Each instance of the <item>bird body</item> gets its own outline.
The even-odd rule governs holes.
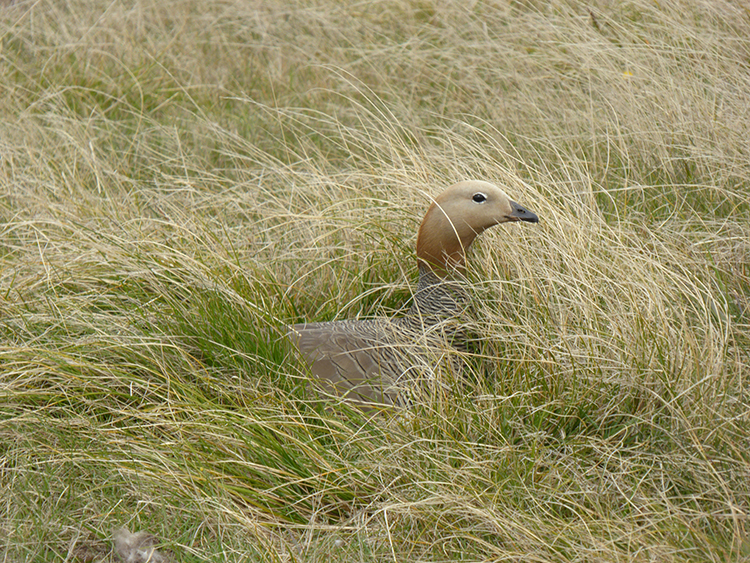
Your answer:
[[[504,192],[490,183],[479,181],[468,181],[453,185],[435,198],[420,226],[417,239],[417,254],[419,281],[411,306],[402,317],[297,324],[290,327],[290,336],[315,375],[327,390],[361,405],[402,404],[419,382],[432,375],[434,367],[451,347],[461,349],[465,347],[464,334],[459,320],[469,303],[467,293],[454,278],[454,274],[462,272],[465,264],[465,252],[479,233],[496,224],[511,221],[539,222],[537,216],[510,200]]]

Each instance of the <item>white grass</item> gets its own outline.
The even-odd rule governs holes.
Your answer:
[[[5,561],[109,560],[113,529],[153,532],[179,561],[740,561],[749,559],[750,432],[748,395],[750,191],[750,14],[741,4],[729,2],[452,2],[116,3],[11,2],[0,11],[0,547]],[[541,217],[540,224],[503,226],[480,237],[470,261],[476,346],[459,379],[444,373],[452,392],[430,394],[405,415],[372,417],[315,394],[282,336],[284,323],[387,314],[410,297],[416,228],[432,194],[466,177],[494,181]]]

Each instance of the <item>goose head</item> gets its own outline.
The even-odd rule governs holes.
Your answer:
[[[444,279],[451,271],[464,269],[466,252],[476,237],[485,230],[501,223],[521,221],[537,223],[539,218],[533,213],[512,200],[498,187],[488,182],[473,180],[457,183],[448,188],[434,199],[421,224],[417,238],[417,256],[420,269],[428,268],[436,275]]]

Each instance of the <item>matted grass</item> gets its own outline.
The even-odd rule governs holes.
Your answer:
[[[156,533],[179,561],[750,561],[750,403],[748,392],[750,328],[750,11],[734,2],[246,2],[40,2],[6,4],[0,11],[0,547],[4,561],[110,560],[111,533],[122,526]],[[482,235],[469,259],[475,345],[460,374],[443,374],[450,392],[430,394],[407,412],[373,416],[317,394],[283,336],[285,323],[390,314],[411,296],[416,229],[432,194],[467,177],[490,180],[541,217],[539,225],[506,225]]]

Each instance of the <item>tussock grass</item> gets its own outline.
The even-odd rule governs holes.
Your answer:
[[[748,521],[750,482],[748,399],[750,182],[750,42],[750,15],[740,4],[716,2],[337,3],[146,2],[130,4],[13,2],[0,10],[0,470],[2,555],[9,562],[107,558],[113,530],[124,526],[157,534],[179,560],[238,561],[654,561],[740,561],[749,559]],[[446,387],[431,390],[406,413],[374,416],[318,394],[283,337],[285,323],[390,314],[411,297],[416,229],[431,195],[466,177],[492,180],[541,217],[540,225],[506,225],[483,235],[474,248],[468,275],[475,306],[469,329],[478,338],[460,373],[442,373]]]

